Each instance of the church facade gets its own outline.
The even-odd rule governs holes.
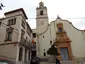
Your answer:
[[[58,57],[59,60],[63,61],[67,61],[71,60],[70,61],[74,60],[76,61],[80,61],[81,58],[81,61],[85,60],[84,57],[85,59],[85,45],[84,47],[85,43],[85,30],[80,30],[73,26],[73,24],[67,20],[65,20],[61,19],[58,15],[57,19],[53,21],[49,24],[48,14],[47,11],[47,7],[45,7],[43,2],[40,2],[39,5],[40,6],[36,8],[36,36],[37,34],[36,39],[36,45],[37,49],[36,47],[37,55],[38,57],[43,58],[45,58],[51,56],[47,54],[48,49],[50,48],[52,44],[54,44],[55,41],[55,46],[58,50],[58,51],[60,54]]]

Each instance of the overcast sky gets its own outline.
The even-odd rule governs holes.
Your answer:
[[[47,8],[48,8],[48,17],[50,18],[49,21],[50,22],[56,19],[57,17],[58,14],[62,19],[68,20],[73,23],[74,26],[80,29],[85,29],[85,0],[42,0]],[[0,3],[3,3],[6,7],[3,8],[3,10],[0,10],[0,17],[4,15],[1,15],[5,12],[16,9],[21,8],[23,8],[25,11],[28,18],[28,23],[30,24],[31,28],[35,28],[36,22],[35,20],[36,16],[36,7],[38,7],[39,3],[41,0],[0,0]]]

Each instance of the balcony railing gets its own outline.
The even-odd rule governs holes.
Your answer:
[[[32,49],[36,49],[36,44],[33,44],[32,47]]]
[[[20,45],[24,46],[28,48],[32,48],[32,46],[30,42],[26,41],[26,39],[22,38],[21,37]]]

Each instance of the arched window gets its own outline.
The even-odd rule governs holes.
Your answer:
[[[43,15],[43,11],[41,9],[40,14],[41,15]]]

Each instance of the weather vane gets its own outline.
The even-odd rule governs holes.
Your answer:
[[[6,7],[1,3],[0,4],[0,10],[2,10],[2,7]]]

